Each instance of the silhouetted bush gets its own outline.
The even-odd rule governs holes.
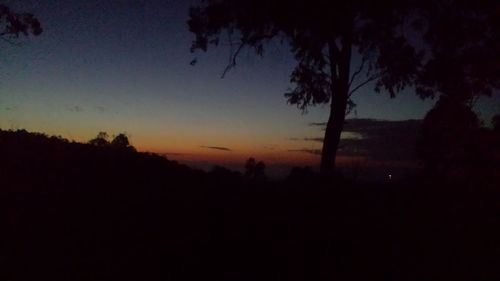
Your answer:
[[[418,146],[419,154],[426,168],[436,175],[445,175],[453,172],[457,169],[461,170],[470,158],[468,154],[472,151],[474,143],[473,140],[477,135],[480,125],[479,120],[474,112],[465,105],[450,98],[442,97],[436,104],[434,108],[429,111],[424,119],[422,127],[422,136]]]
[[[109,135],[105,132],[99,132],[97,136],[89,141],[89,144],[96,146],[101,146],[99,147],[108,146],[110,143],[108,139],[109,139]]]
[[[110,144],[113,148],[114,147],[118,149],[122,149],[134,151],[136,150],[130,143],[128,138],[126,134],[122,133],[114,137]]]
[[[255,180],[259,180],[261,181],[266,179],[265,170],[265,166],[264,162],[261,161],[257,162],[254,158],[250,158],[246,161],[245,166],[245,177],[249,179]]]

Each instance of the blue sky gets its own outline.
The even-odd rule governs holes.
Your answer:
[[[312,122],[324,122],[328,116],[328,106],[311,108],[306,116],[296,108],[287,104],[283,95],[290,86],[289,75],[295,63],[286,46],[276,43],[269,45],[262,59],[250,52],[242,54],[238,66],[222,80],[220,76],[228,60],[229,48],[223,46],[205,53],[189,53],[192,37],[187,28],[188,8],[197,1],[99,1],[55,0],[27,1],[5,1],[14,8],[34,13],[42,23],[45,32],[39,37],[20,40],[20,47],[1,42],[0,47],[4,55],[0,61],[0,127],[4,129],[21,128],[53,134],[80,141],[86,141],[102,130],[112,134],[127,132],[133,144],[141,150],[188,155],[186,159],[205,155],[205,159],[231,159],[235,161],[256,155],[269,161],[280,161],[279,152],[314,144],[293,142],[289,139],[321,136],[321,129],[307,125]],[[392,100],[385,94],[375,94],[370,87],[365,87],[353,97],[358,105],[354,117],[391,120],[420,119],[433,104],[433,100],[421,101],[409,88]],[[500,109],[498,99],[481,100],[478,107],[483,117],[488,118]],[[209,146],[230,147],[233,154],[222,151],[210,151]],[[195,57],[199,60],[194,67],[188,63]],[[296,161],[317,161],[298,157]]]

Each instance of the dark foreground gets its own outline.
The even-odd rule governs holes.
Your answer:
[[[323,280],[500,280],[500,186],[494,183],[494,178],[472,182],[449,183],[420,179],[388,185],[363,185],[340,181],[332,185],[320,184],[311,174],[297,172],[286,181],[279,183],[251,180],[223,169],[216,169],[210,173],[194,170],[158,156],[135,152],[131,150],[72,143],[59,139],[26,133],[0,131],[0,280]]]

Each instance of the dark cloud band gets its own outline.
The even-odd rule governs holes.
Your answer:
[[[224,151],[232,151],[231,149],[226,147],[212,146],[201,146],[199,147],[210,149]]]

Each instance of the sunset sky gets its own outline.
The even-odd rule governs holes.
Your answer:
[[[229,47],[212,48],[208,53],[189,53],[192,36],[187,29],[188,8],[198,1],[128,1],[35,0],[31,1],[4,1],[14,9],[32,12],[41,20],[44,30],[40,37],[20,40],[19,46],[0,41],[2,53],[0,61],[0,129],[24,129],[55,135],[78,141],[87,141],[101,131],[106,131],[111,135],[126,132],[130,137],[132,144],[140,150],[167,154],[168,158],[190,161],[203,161],[213,163],[241,163],[250,156],[271,164],[316,164],[320,157],[304,151],[321,149],[321,142],[303,139],[322,137],[322,129],[309,123],[325,122],[328,116],[328,106],[311,108],[307,115],[287,104],[283,94],[290,86],[289,75],[295,63],[286,45],[270,44],[262,60],[250,52],[243,54],[236,69],[229,73],[224,79],[219,78],[228,60]],[[356,112],[348,117],[393,120],[421,119],[434,103],[430,100],[421,101],[410,88],[392,100],[387,95],[374,93],[370,87],[366,87],[353,98],[358,105]],[[475,107],[487,122],[500,107],[499,100],[484,99]],[[199,62],[193,67],[189,63],[195,56]],[[348,138],[354,135],[347,133]]]

